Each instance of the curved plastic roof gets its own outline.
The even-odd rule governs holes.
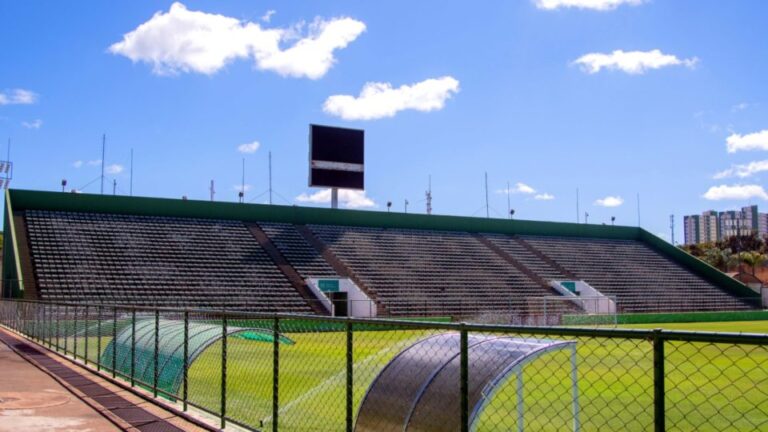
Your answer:
[[[158,324],[159,335],[158,354],[158,388],[171,394],[177,394],[183,380],[184,354],[184,322],[179,320],[159,319]],[[145,384],[151,384],[154,380],[155,318],[142,318],[135,321],[135,359],[134,374],[136,380]],[[190,367],[199,355],[223,336],[222,325],[203,322],[189,321],[188,363]],[[108,344],[101,355],[102,364],[111,365],[114,349],[113,345],[116,340],[116,371],[126,376],[131,374],[131,341],[132,325],[124,325],[117,334],[115,339]],[[274,338],[271,330],[253,328],[227,327],[227,335],[240,334],[246,339],[273,343]],[[293,343],[282,335],[280,339],[282,343]]]
[[[460,335],[456,333],[445,333],[422,339],[399,353],[379,374],[369,388],[360,406],[355,427],[355,432],[382,431],[441,431],[460,430]],[[473,335],[468,338],[469,370],[469,386],[468,390],[471,428],[500,385],[511,375],[520,371],[523,366],[543,353],[571,348],[575,352],[576,342]],[[574,382],[574,416],[578,415],[577,393]],[[571,367],[575,367],[573,355]]]

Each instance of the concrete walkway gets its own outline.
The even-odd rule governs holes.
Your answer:
[[[91,432],[112,431],[173,432],[215,430],[212,428],[203,428],[158,406],[55,354],[4,329],[0,329],[0,432],[11,431]]]
[[[0,432],[35,431],[67,432],[72,431],[85,431],[102,432],[117,431],[121,429],[71,393],[50,376],[34,366],[8,347],[5,343],[0,343]]]

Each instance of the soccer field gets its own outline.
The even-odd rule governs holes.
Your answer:
[[[628,328],[642,328],[646,329],[659,328],[674,330],[696,331],[719,332],[733,332],[756,333],[761,333],[768,334],[768,320],[760,321],[741,321],[719,322],[674,323],[654,324],[642,324],[621,326]]]
[[[768,401],[768,348],[756,346],[683,342],[666,342],[667,425],[670,429],[703,431],[750,430],[768,427],[765,407]],[[650,430],[653,424],[653,355],[651,341],[641,340],[578,337],[565,339],[577,341],[579,413],[582,430]],[[279,402],[280,431],[320,431],[343,430],[345,423],[345,371],[346,335],[343,331],[286,332],[295,343],[280,345]],[[272,344],[233,338],[228,342],[227,363],[227,416],[246,424],[269,429],[271,425],[273,376]],[[531,430],[556,431],[571,429],[572,424],[572,394],[570,384],[570,352],[555,352],[541,356],[523,370],[525,428]],[[378,373],[399,351],[436,330],[403,330],[354,331],[354,412],[358,408],[366,390]],[[217,412],[221,404],[221,344],[216,344],[207,349],[190,370],[190,401]],[[517,426],[516,381],[514,377],[505,382],[479,420],[477,430],[515,430]],[[657,328],[704,331],[768,333],[768,321],[755,322],[694,323],[635,325],[631,328]],[[519,337],[538,337],[522,333]]]

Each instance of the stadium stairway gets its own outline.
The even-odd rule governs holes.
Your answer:
[[[374,299],[376,306],[378,316],[387,316],[391,313],[386,306],[381,300],[376,291],[372,289],[344,262],[317,236],[313,233],[311,229],[305,225],[296,225],[295,228],[305,240],[328,263],[339,276],[348,278],[354,282],[369,298]]]
[[[307,285],[304,279],[291,264],[262,229],[259,225],[247,222],[246,226],[259,244],[270,257],[277,267],[286,277],[301,296],[307,301],[314,312],[323,315],[329,315],[330,313],[323,305],[323,304],[315,295]]]

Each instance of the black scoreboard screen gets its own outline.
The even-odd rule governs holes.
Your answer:
[[[316,125],[310,125],[309,140],[309,157],[310,161],[309,182],[309,187],[325,187],[364,190],[364,131],[362,130]]]

